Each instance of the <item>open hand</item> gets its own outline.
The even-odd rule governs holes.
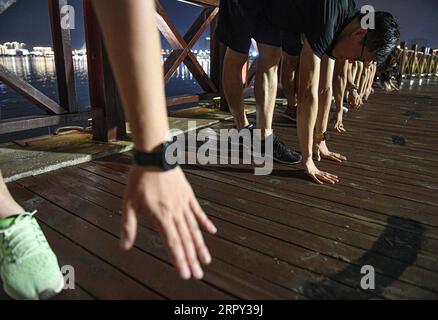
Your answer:
[[[166,172],[156,169],[135,166],[130,171],[124,202],[121,242],[122,249],[127,250],[131,249],[134,244],[137,232],[137,215],[144,214],[150,216],[159,229],[174,264],[182,278],[188,281],[192,276],[196,279],[202,279],[204,274],[200,264],[208,265],[212,259],[199,227],[199,223],[207,231],[213,235],[218,231],[206,215],[200,206],[183,172],[179,167],[173,170]]]
[[[343,112],[341,111],[340,113],[339,111],[336,117],[336,121],[334,127],[339,133],[344,133],[348,131],[344,128],[343,119]]]
[[[362,98],[361,100],[360,94],[356,91],[358,90],[352,90],[349,95],[348,98],[350,106],[356,109],[360,107],[363,103]]]
[[[329,150],[327,146],[326,141],[321,141],[321,142],[317,144],[316,149],[317,147],[317,160],[321,162],[321,159],[325,159],[334,161],[339,162],[347,161],[347,158],[341,154],[332,152],[330,151]]]
[[[321,185],[325,183],[335,184],[339,182],[339,178],[336,176],[332,174],[325,172],[319,170],[315,165],[313,161],[313,159],[309,159],[305,161],[304,160],[303,165],[309,177],[316,183]]]

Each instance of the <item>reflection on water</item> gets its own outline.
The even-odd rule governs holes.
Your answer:
[[[56,80],[56,71],[54,57],[0,57],[0,64],[4,66],[52,99],[59,102],[57,85]],[[14,92],[4,84],[0,83],[0,119],[7,119],[24,116],[46,114],[24,98]],[[202,91],[185,65],[181,65],[177,70],[172,78],[166,86],[167,95],[171,96],[192,93],[198,93]],[[89,100],[88,83],[88,73],[86,56],[74,57],[74,63],[77,97],[78,103],[80,110],[86,110],[90,104]],[[199,59],[199,62],[208,75],[210,72],[210,59],[205,57]],[[163,61],[167,57],[162,57]]]

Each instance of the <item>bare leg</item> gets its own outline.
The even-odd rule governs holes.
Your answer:
[[[25,211],[13,198],[9,192],[0,171],[0,219],[2,219],[6,218],[10,216],[17,215],[24,213]]]
[[[235,121],[236,126],[239,130],[248,126],[249,122],[245,112],[243,96],[243,92],[242,69],[248,58],[248,55],[240,53],[228,48],[224,59],[223,80],[223,85],[224,93]]]
[[[255,94],[257,103],[257,128],[262,130],[262,134],[266,137],[272,134],[272,124],[276,98],[278,85],[278,69],[281,57],[281,48],[279,48],[259,43],[258,45],[260,54],[257,67],[255,90]]]
[[[283,51],[283,55],[282,80],[283,90],[288,102],[288,108],[293,108],[297,107],[298,99],[297,92],[298,94],[298,81],[297,83],[298,75],[298,69],[299,57],[291,56]]]

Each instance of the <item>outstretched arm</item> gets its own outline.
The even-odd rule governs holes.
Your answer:
[[[334,94],[335,102],[337,109],[335,128],[338,132],[346,132],[343,123],[343,110],[345,91],[347,87],[349,70],[349,64],[348,60],[337,60],[335,64],[334,79]]]
[[[333,99],[333,80],[335,65],[335,60],[331,59],[327,56],[324,56],[322,60],[319,88],[319,95],[318,100],[319,104],[318,115],[315,128],[316,138],[316,152],[317,150],[316,159],[319,161],[324,158],[332,161],[341,162],[347,160],[347,158],[339,153],[331,152],[328,147],[326,139],[321,139],[321,136],[328,131],[328,125],[330,110]]]
[[[138,150],[149,152],[157,149],[161,144],[169,139],[169,130],[166,107],[162,64],[160,57],[161,44],[155,16],[155,4],[153,0],[94,0],[93,2],[102,30],[112,66],[126,112],[132,129],[135,146]],[[152,218],[160,230],[174,263],[182,278],[188,279],[192,276],[200,280],[204,275],[199,263],[208,264],[212,260],[198,226],[198,222],[211,233],[215,233],[216,229],[200,207],[189,184],[180,168],[163,173],[159,168],[150,168],[134,166],[130,173],[125,198],[122,226],[121,245],[123,249],[128,250],[134,245],[137,231],[137,215],[145,213]]]
[[[301,55],[299,77],[300,78],[299,89],[298,128],[298,136],[301,148],[303,159],[303,164],[308,175],[317,183],[322,184],[323,182],[334,183],[338,182],[338,177],[328,173],[320,171],[314,164],[313,155],[313,138],[316,120],[318,112],[318,93],[320,77],[321,59],[315,55],[307,40],[306,39]]]

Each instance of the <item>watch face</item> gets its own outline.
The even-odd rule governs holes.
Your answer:
[[[325,141],[329,141],[331,137],[330,133],[329,132],[325,132],[324,135],[324,139]]]

